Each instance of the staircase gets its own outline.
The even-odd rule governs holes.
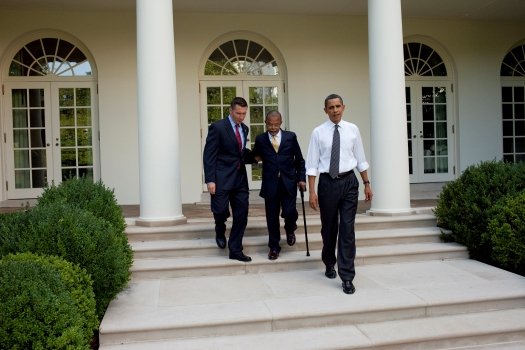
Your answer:
[[[465,247],[451,243],[442,243],[439,238],[441,232],[430,210],[421,210],[413,216],[376,217],[359,214],[356,220],[356,239],[357,245],[355,295],[343,294],[339,278],[332,280],[326,278],[320,256],[321,244],[319,216],[307,216],[310,256],[306,256],[306,249],[303,226],[298,228],[296,246],[288,247],[284,238],[280,258],[274,261],[267,260],[267,234],[264,217],[250,217],[244,240],[244,252],[254,259],[249,263],[228,260],[228,251],[216,248],[213,222],[208,219],[190,219],[186,225],[166,228],[150,228],[134,226],[132,220],[126,230],[135,256],[130,286],[111,303],[100,326],[100,349],[190,349],[492,349],[525,349],[525,278],[470,260]]]

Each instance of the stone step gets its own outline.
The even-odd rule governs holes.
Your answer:
[[[192,350],[213,349],[218,350],[247,349],[256,350],[279,349],[301,350],[360,349],[404,350],[415,349],[439,350],[450,349],[477,350],[520,350],[525,349],[525,308],[510,310],[501,310],[475,313],[391,321],[340,326],[307,328],[241,335],[208,337],[204,338],[158,341],[101,346],[100,350]]]
[[[524,341],[525,315],[525,278],[469,260],[435,260],[404,263],[358,265],[355,283],[357,290],[353,295],[342,294],[340,281],[325,279],[322,269],[246,273],[252,264],[243,264],[245,271],[239,270],[239,275],[220,275],[214,271],[205,278],[209,271],[204,267],[190,277],[151,280],[147,279],[134,279],[129,289],[112,302],[100,327],[100,336],[102,345],[193,338],[196,343],[217,340],[217,346],[195,348],[241,348],[259,349],[272,338],[273,334],[284,341],[286,335],[280,337],[278,332],[290,332],[298,346],[289,348],[322,348],[324,337],[313,336],[326,330],[328,334],[339,334],[336,327],[349,327],[342,334],[344,347],[327,342],[325,349],[389,346],[393,349],[405,349],[404,344],[416,344],[447,345],[450,339],[469,339],[465,342],[487,338],[482,344],[495,343],[497,339],[508,341],[518,333]],[[237,339],[229,336],[253,335],[248,340],[253,346],[238,346]],[[188,340],[172,347],[192,349],[192,341]],[[364,343],[346,343],[351,339],[362,339]],[[501,313],[481,314],[488,311]],[[302,335],[313,335],[302,339]],[[476,322],[485,316],[484,321]],[[261,339],[260,348],[257,339]]]
[[[134,241],[130,242],[133,250],[135,259],[150,258],[160,258],[198,256],[212,255],[210,256],[224,255],[222,251],[218,249],[214,238],[215,234],[211,231],[208,238],[190,239],[155,240],[143,241]],[[356,232],[356,247],[375,246],[397,244],[440,242],[441,228],[429,226],[427,227],[405,228],[401,228],[389,230],[365,230]],[[266,233],[258,236],[246,236],[243,240],[244,250],[246,254],[264,254],[268,252],[268,237]],[[284,253],[291,250],[295,250],[306,251],[306,238],[304,233],[296,233],[296,244],[290,248],[286,243],[283,231],[281,244]],[[322,248],[322,239],[320,233],[308,233],[308,246],[310,250],[318,250]]]
[[[282,250],[279,259],[273,261],[267,260],[267,252],[251,254],[253,260],[249,263],[244,263],[228,259],[227,249],[221,250],[215,248],[216,254],[212,256],[195,256],[175,258],[153,258],[135,259],[131,270],[133,278],[170,278],[201,275],[200,276],[251,274],[263,271],[279,271],[297,269],[319,269],[323,267],[320,250],[310,250],[310,256],[306,256],[305,251],[293,250]],[[410,261],[458,259],[463,259],[469,257],[465,247],[454,243],[414,243],[412,244],[395,244],[380,246],[358,247],[355,262],[357,266],[363,265]]]
[[[214,224],[210,214],[210,219],[189,219],[187,224],[174,226],[160,227],[150,227],[136,226],[133,220],[128,219],[126,231],[130,242],[158,240],[187,239],[209,238],[214,232]],[[423,211],[415,215],[387,217],[372,216],[361,214],[356,216],[355,231],[390,229],[421,227],[436,227],[436,219],[433,214]],[[253,236],[266,235],[267,231],[266,221],[264,217],[250,217],[245,233],[245,237]],[[321,226],[320,220],[318,216],[307,216],[307,232],[320,232]],[[301,215],[297,222],[298,227],[297,234],[304,233],[304,221]],[[227,233],[231,226],[231,220],[227,220]],[[283,227],[284,223],[280,225]]]

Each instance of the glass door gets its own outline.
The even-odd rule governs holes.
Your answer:
[[[282,114],[283,102],[283,86],[282,82],[270,81],[238,81],[234,82],[210,81],[201,81],[201,103],[202,109],[201,114],[202,125],[204,126],[202,134],[202,150],[204,148],[208,127],[212,122],[228,117],[230,103],[234,96],[239,96],[244,97],[247,101],[249,106],[247,115],[244,123],[250,128],[250,132],[248,140],[248,148],[253,148],[256,136],[261,133],[265,132],[265,116],[268,111],[273,110],[279,110]],[[260,189],[262,176],[262,167],[259,163],[258,165],[248,165],[247,170],[250,189]],[[207,190],[206,186],[203,179],[203,190]]]
[[[252,150],[257,135],[266,132],[265,117],[268,112],[272,110],[277,110],[284,114],[282,110],[283,90],[281,82],[270,81],[272,82],[244,82],[244,92],[249,105],[249,111],[250,141],[249,146]],[[255,189],[260,189],[262,180],[262,163],[248,167],[248,176],[250,188]]]
[[[100,179],[100,172],[98,168],[98,127],[96,123],[95,83],[14,83],[6,85],[6,130],[5,135],[6,151],[7,199],[35,198],[39,196],[45,186],[58,183],[69,178],[83,176],[96,180]]]
[[[449,181],[454,179],[454,131],[451,112],[452,98],[448,84],[437,82],[433,83],[415,82],[407,82],[406,93],[406,104],[407,118],[409,170],[411,183]]]

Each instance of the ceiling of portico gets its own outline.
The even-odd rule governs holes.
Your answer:
[[[287,14],[328,15],[367,15],[367,0],[273,0],[257,1],[235,0],[220,1],[216,0],[173,0],[174,10],[178,12],[245,13],[259,13],[270,14],[274,13]],[[518,21],[525,20],[525,0],[401,0],[402,5],[403,17],[408,18],[451,19],[492,20],[512,20]],[[137,0],[0,0],[0,8],[49,10],[76,11],[134,11]]]

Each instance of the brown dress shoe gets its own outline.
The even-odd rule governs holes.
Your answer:
[[[276,260],[279,256],[279,250],[275,249],[270,249],[269,253],[268,254],[268,259],[271,260]]]

